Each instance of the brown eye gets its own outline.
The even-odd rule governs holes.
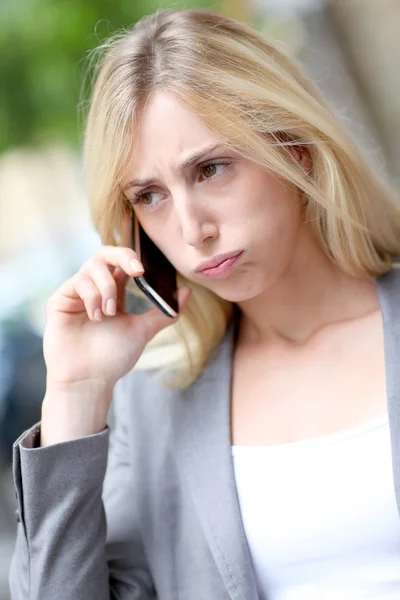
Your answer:
[[[203,174],[206,178],[208,178],[214,176],[216,173],[216,169],[217,165],[215,164],[210,164],[208,165],[207,165],[202,168]]]
[[[149,193],[145,193],[143,194],[142,195],[142,203],[146,205],[151,204],[151,194]]]

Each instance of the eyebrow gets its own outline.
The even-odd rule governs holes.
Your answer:
[[[196,151],[186,158],[177,166],[176,171],[182,171],[187,169],[193,166],[198,162],[205,158],[209,154],[219,148],[223,148],[223,144],[219,142],[219,143],[212,145]],[[123,189],[126,190],[133,187],[145,187],[155,182],[155,178],[150,177],[146,178],[137,178],[132,180],[125,185]]]

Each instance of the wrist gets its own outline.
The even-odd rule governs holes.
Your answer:
[[[69,396],[72,395],[77,395],[81,396],[86,395],[102,395],[112,393],[114,385],[105,380],[97,379],[90,379],[90,378],[73,381],[67,380],[57,380],[48,375],[47,374],[46,383],[46,395],[50,394],[65,395]]]
[[[100,382],[79,382],[67,384],[49,381],[46,389],[46,393],[42,405],[41,432],[41,446],[68,441],[99,433],[106,427],[108,413],[112,397],[112,388]]]

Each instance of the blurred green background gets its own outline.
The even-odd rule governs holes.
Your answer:
[[[82,133],[77,115],[77,109],[82,89],[84,63],[86,54],[119,28],[129,26],[146,14],[152,13],[158,8],[216,8],[216,3],[207,1],[159,2],[152,0],[15,0],[0,3],[0,79],[1,83],[0,110],[0,153],[8,148],[27,144],[40,145],[60,140],[78,144]]]

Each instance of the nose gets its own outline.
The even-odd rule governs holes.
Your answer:
[[[186,194],[184,195],[180,194],[179,198],[175,198],[174,204],[174,208],[183,240],[190,246],[197,248],[202,246],[205,242],[217,238],[219,232],[217,223],[211,209],[196,195],[193,197]]]

